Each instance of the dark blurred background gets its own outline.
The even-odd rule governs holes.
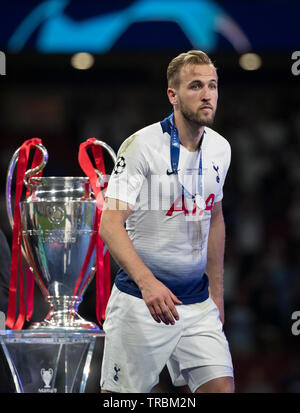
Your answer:
[[[225,328],[233,356],[237,392],[300,392],[300,370],[299,337],[292,334],[292,313],[300,309],[300,81],[291,55],[300,48],[297,18],[300,14],[300,2],[292,1],[149,1],[106,1],[51,0],[47,1],[0,1],[0,48],[6,55],[6,74],[0,75],[0,151],[1,187],[0,208],[1,227],[11,245],[12,234],[8,221],[5,204],[5,181],[9,161],[14,152],[26,139],[40,136],[49,153],[49,162],[43,174],[61,176],[82,175],[77,159],[80,142],[94,136],[105,141],[117,151],[122,141],[138,129],[164,118],[172,111],[166,93],[166,71],[169,61],[180,52],[198,48],[206,51],[217,65],[219,76],[219,104],[214,129],[227,138],[232,146],[232,161],[225,187],[223,203],[227,232],[225,263]],[[95,293],[92,282],[81,306],[82,313],[94,320]],[[35,318],[40,319],[47,310],[36,290]],[[159,391],[174,391],[163,371]],[[95,360],[94,374],[97,381],[99,360]],[[118,267],[112,261],[112,276]],[[73,57],[78,52],[90,53],[82,56]]]

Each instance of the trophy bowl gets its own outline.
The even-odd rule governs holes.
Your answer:
[[[31,323],[30,328],[41,328],[86,329],[99,330],[98,326],[94,323],[84,320],[78,313],[78,306],[87,287],[96,272],[93,264],[95,260],[95,251],[89,261],[85,273],[79,279],[87,254],[91,239],[95,234],[94,225],[97,205],[95,199],[93,199],[89,179],[85,177],[33,177],[28,179],[28,187],[32,193],[20,204],[22,228],[22,237],[28,263],[43,294],[50,307],[50,311],[42,322]]]

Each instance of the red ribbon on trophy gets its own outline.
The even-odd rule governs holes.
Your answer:
[[[105,193],[107,185],[106,181],[102,184],[102,190],[99,181],[99,178],[88,154],[87,150],[91,148],[97,170],[105,177],[105,166],[103,156],[102,147],[94,143],[98,140],[95,138],[91,138],[80,145],[78,158],[80,166],[87,176],[89,178],[97,203],[96,213],[94,225],[94,234],[91,239],[88,251],[79,277],[74,290],[74,296],[83,278],[95,247],[96,247],[96,316],[100,326],[105,318],[105,311],[110,294],[110,282],[111,278],[110,265],[110,258],[108,249],[103,257],[104,244],[99,234],[99,230],[104,200],[102,192]]]
[[[22,329],[25,320],[30,321],[33,311],[33,301],[34,277],[26,262],[26,306],[25,303],[25,292],[23,268],[22,254],[21,235],[22,226],[21,223],[20,206],[19,205],[24,187],[24,180],[31,149],[35,148],[34,155],[31,168],[34,168],[40,164],[42,159],[42,154],[35,146],[42,143],[41,139],[37,138],[26,140],[19,149],[18,156],[18,161],[16,179],[16,189],[14,207],[13,237],[11,259],[11,272],[8,309],[6,324],[9,328],[16,329]],[[16,321],[17,309],[18,283],[19,285],[19,313]],[[41,176],[41,172],[34,176]],[[28,196],[28,190],[26,196]]]

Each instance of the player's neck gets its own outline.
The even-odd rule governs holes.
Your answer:
[[[193,122],[186,120],[181,114],[175,113],[174,117],[174,121],[177,128],[180,142],[188,151],[193,152],[197,151],[199,148],[201,140],[204,130],[204,126],[200,126]]]

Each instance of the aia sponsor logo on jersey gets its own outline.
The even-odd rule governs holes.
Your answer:
[[[193,209],[189,208],[188,201],[186,197],[185,197],[183,193],[182,195],[178,196],[174,203],[173,203],[171,207],[166,214],[166,216],[172,216],[174,212],[179,212],[183,211],[186,216],[188,216],[193,215],[191,216],[201,215],[206,211],[211,211],[214,204],[215,194],[210,194],[206,200],[205,203],[205,209],[201,210],[197,207],[196,202],[193,201],[192,208]]]

